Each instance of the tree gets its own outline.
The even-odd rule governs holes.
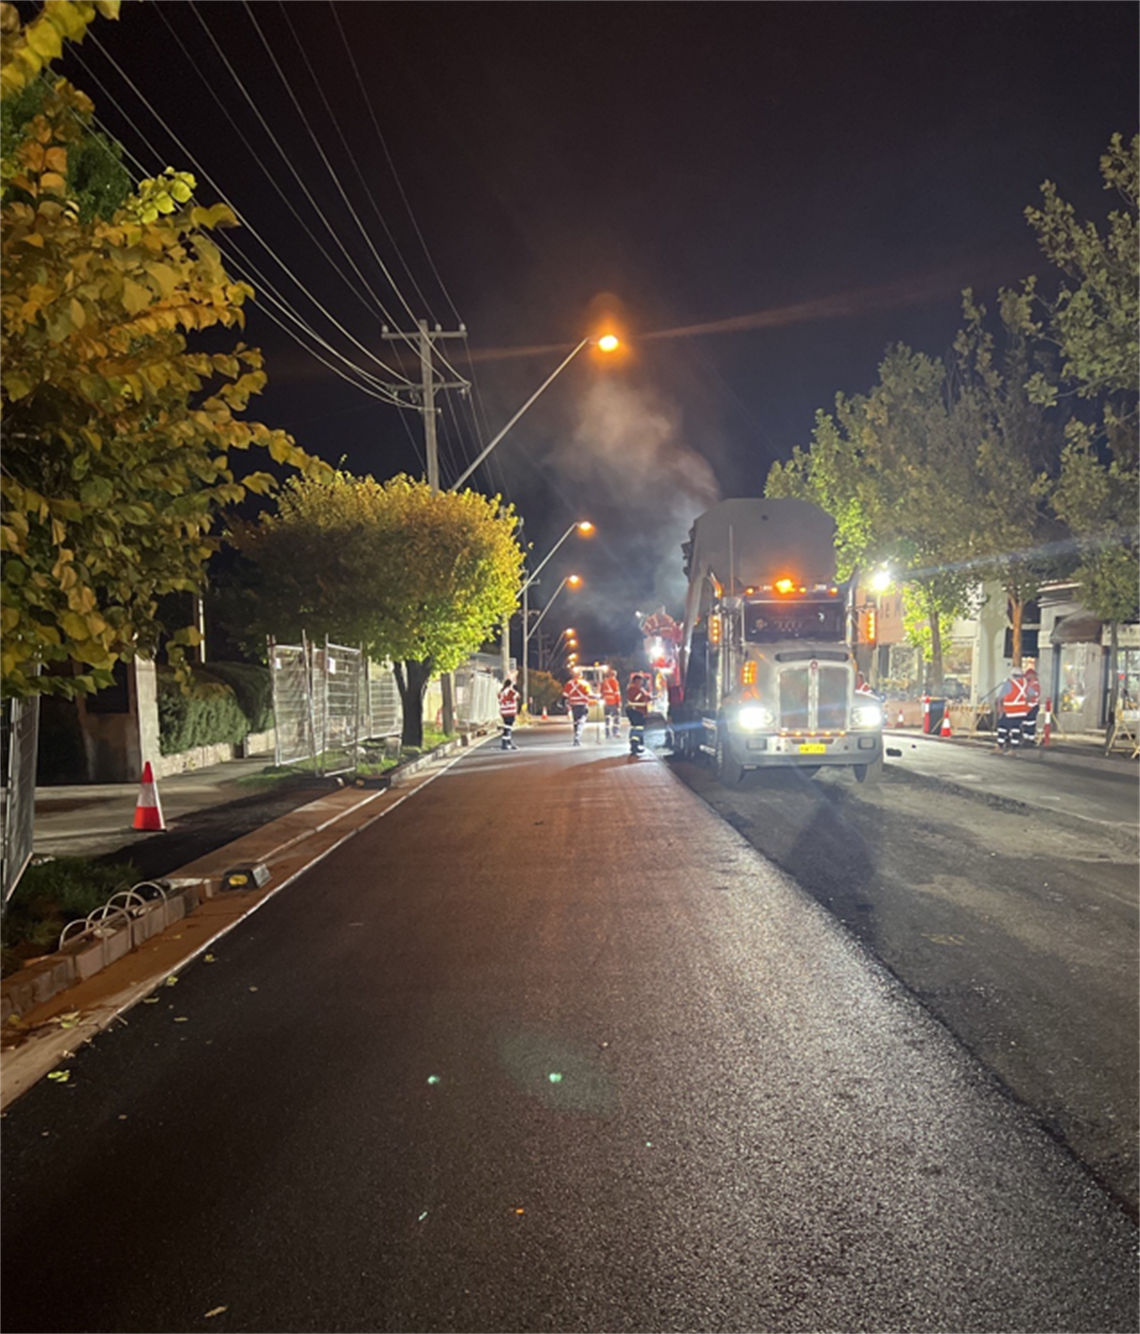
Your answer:
[[[276,514],[264,514],[258,523],[236,527],[232,538],[258,572],[251,600],[251,631],[283,638],[326,634],[342,643],[361,644],[375,656],[393,660],[404,709],[403,744],[422,745],[424,688],[433,673],[452,671],[482,645],[503,617],[515,609],[524,554],[515,537],[517,522],[512,507],[473,492],[433,492],[426,483],[401,475],[384,483],[339,472],[329,482],[293,478],[279,495]]]
[[[1030,392],[1038,376],[1032,343],[1036,331],[1027,292],[999,291],[999,316],[1003,336],[1001,349],[986,325],[987,312],[968,288],[963,294],[964,328],[956,335],[951,429],[973,454],[974,482],[968,493],[970,564],[975,573],[998,581],[1006,597],[1011,628],[1012,664],[1021,665],[1023,612],[1044,581],[1058,569],[1054,550],[1060,533],[1049,507],[1059,465],[1061,429],[1045,407]]]
[[[1041,335],[1056,347],[1060,356],[1060,385],[1040,377],[1031,386],[1037,400],[1050,405],[1065,397],[1082,401],[1094,410],[1068,422],[1059,483],[1053,497],[1054,510],[1072,532],[1080,556],[1076,574],[1082,586],[1081,601],[1110,627],[1110,716],[1115,716],[1118,681],[1116,665],[1118,623],[1138,618],[1138,512],[1140,508],[1140,469],[1138,465],[1138,408],[1140,385],[1140,231],[1138,220],[1139,136],[1128,147],[1117,133],[1099,162],[1106,189],[1116,191],[1124,207],[1110,213],[1103,237],[1093,222],[1081,223],[1050,181],[1042,185],[1043,207],[1025,210],[1045,255],[1063,274],[1055,299],[1036,298],[1045,313]],[[1033,283],[1026,284],[1031,300],[1036,295]]]
[[[11,3],[0,4],[0,84],[5,127],[0,214],[2,226],[0,403],[4,414],[5,451],[0,479],[3,643],[0,682],[5,695],[90,692],[109,682],[115,661],[155,651],[165,631],[157,611],[158,598],[171,591],[199,591],[218,538],[212,532],[221,509],[276,485],[272,473],[254,470],[239,481],[231,464],[231,452],[261,448],[276,462],[320,474],[325,466],[307,456],[286,433],[238,417],[265,382],[260,353],[239,343],[227,352],[191,352],[186,335],[210,328],[240,326],[252,288],[229,279],[209,231],[237,223],[227,206],[200,207],[193,200],[194,178],[171,170],[125,194],[115,154],[91,129],[92,103],[81,91],[46,70],[66,39],[80,40],[96,12],[116,16],[118,4],[51,1],[25,26]],[[174,633],[172,659],[198,635],[189,627]],[[37,675],[39,666],[71,662],[73,675]],[[105,172],[93,165],[108,152]]]
[[[908,600],[920,609],[930,628],[918,643],[929,656],[935,684],[942,678],[942,623],[961,608],[969,578],[961,566],[969,460],[948,429],[943,363],[898,344],[887,352],[879,368],[879,379],[868,395],[837,396],[834,415],[818,413],[810,451],[796,450],[789,465],[774,465],[765,490],[768,495],[795,495],[818,504],[836,519],[840,574],[846,578],[855,568],[890,562],[906,585]]]

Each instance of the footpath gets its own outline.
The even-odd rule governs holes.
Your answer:
[[[114,1023],[127,1023],[127,1013],[161,986],[175,984],[179,970],[200,957],[210,962],[210,948],[237,924],[342,844],[383,817],[487,737],[460,738],[393,770],[382,785],[323,784],[321,795],[290,794],[297,808],[156,877],[151,899],[127,904],[125,911],[56,953],[34,962],[0,984],[0,1110]],[[223,816],[244,804],[247,821],[259,804],[237,780],[264,769],[269,757],[253,757],[163,779],[158,795],[170,834],[134,833],[132,826],[139,785],[39,789],[36,798],[36,855],[133,858],[132,849],[147,850],[145,861],[154,863],[156,840],[174,839],[170,852],[177,862],[178,825],[206,814]],[[273,798],[263,799],[260,808],[272,811]]]
[[[161,884],[148,902],[131,904],[108,925],[4,980],[0,993],[0,1110],[62,1064],[76,1049],[115,1023],[128,1023],[127,1013],[163,985],[175,985],[179,970],[200,957],[209,963],[211,947],[237,924],[346,841],[371,825],[445,770],[469,748],[492,738],[469,736],[395,769],[385,786],[325,785],[319,796],[297,791],[279,798],[253,796],[239,780],[264,769],[268,756],[234,761],[163,779],[158,792],[169,834],[138,834],[131,829],[139,788],[134,784],[39,789],[36,798],[36,855],[136,858]],[[194,843],[180,828],[202,820],[258,826],[179,866],[178,850]],[[1102,755],[1102,738],[1066,738],[1052,749],[1092,766],[1116,768],[1126,757]],[[887,750],[920,736],[915,730],[888,729]],[[992,750],[992,739],[960,736],[944,744]],[[552,720],[543,726],[565,726],[561,720]]]

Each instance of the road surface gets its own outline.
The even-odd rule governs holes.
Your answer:
[[[659,759],[628,760],[618,745],[571,749],[562,727],[523,736],[518,754],[482,747],[291,885],[194,965],[70,1063],[68,1082],[44,1081],[7,1111],[3,1140],[3,1322],[11,1330],[1129,1330],[1137,1327],[1136,1229],[1117,1203],[831,915],[689,792]]]

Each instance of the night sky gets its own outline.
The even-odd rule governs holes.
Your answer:
[[[631,649],[638,641],[633,613],[663,602],[680,614],[680,542],[693,518],[718,497],[761,494],[770,465],[809,443],[815,411],[872,386],[885,348],[898,340],[938,356],[958,329],[963,286],[988,301],[1032,272],[1053,281],[1022,212],[1051,178],[1083,218],[1102,220],[1115,201],[1103,191],[1097,163],[1113,132],[1137,132],[1139,13],[1135,3],[326,3],[127,1],[118,24],[101,21],[64,70],[94,99],[99,119],[151,173],[168,164],[195,172],[200,201],[228,200],[249,225],[227,239],[235,271],[246,264],[329,344],[387,383],[370,353],[418,378],[412,355],[398,362],[379,325],[409,328],[415,315],[470,334],[440,347],[475,393],[441,397],[441,481],[448,486],[579,341],[610,318],[627,341],[621,358],[578,355],[506,437],[471,483],[516,503],[537,564],[576,518],[593,519],[598,536],[562,546],[532,597],[540,605],[568,572],[585,575],[585,591],[562,595],[543,627],[579,626],[587,658]],[[377,477],[424,472],[420,415],[379,400],[325,367],[271,322],[262,296],[249,312],[248,338],[266,350],[270,384],[255,413],[325,459]]]

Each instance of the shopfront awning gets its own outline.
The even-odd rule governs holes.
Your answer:
[[[1049,641],[1054,645],[1081,643],[1101,643],[1102,621],[1089,613],[1072,613],[1056,620]]]

